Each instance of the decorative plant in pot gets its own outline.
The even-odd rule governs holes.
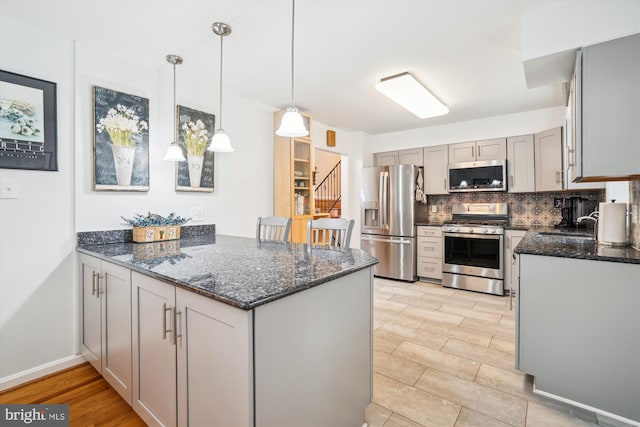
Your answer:
[[[109,109],[105,117],[100,118],[99,122],[96,126],[98,133],[106,131],[109,136],[112,143],[112,149],[117,180],[118,185],[129,186],[131,182],[135,152],[136,139],[141,137],[143,131],[148,129],[148,124],[137,115],[133,109],[117,103],[116,108]]]
[[[190,185],[192,187],[200,187],[201,176],[202,172],[204,157],[209,140],[209,133],[204,124],[200,119],[195,122],[191,121],[182,124],[183,144],[187,152],[187,157]]]
[[[171,213],[166,217],[156,214],[149,213],[145,216],[136,213],[133,219],[121,217],[124,221],[124,224],[133,226],[133,242],[150,242],[164,240],[172,240],[180,238],[180,226],[187,222],[192,218],[185,218],[178,216],[174,213]]]

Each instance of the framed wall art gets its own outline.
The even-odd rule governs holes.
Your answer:
[[[0,70],[0,168],[33,170],[58,171],[57,156],[57,124],[56,101],[56,83],[51,82]]]
[[[213,192],[214,188],[214,153],[206,150],[215,131],[215,116],[211,114],[177,104],[176,119],[177,123],[176,130],[176,140],[180,146],[186,159],[185,161],[176,162],[176,191]]]
[[[93,85],[93,96],[94,190],[99,191],[149,191],[149,99]]]

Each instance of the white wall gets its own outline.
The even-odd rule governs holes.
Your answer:
[[[74,42],[41,32],[38,28],[0,13],[0,69],[57,83],[57,139],[59,171],[53,172],[0,169],[0,180],[12,180],[17,184],[19,198],[15,199],[0,199],[0,388],[13,374],[73,356],[77,350],[76,309],[74,212],[73,205],[74,185],[73,138]]]
[[[373,153],[387,151],[469,141],[536,133],[545,130],[564,125],[566,114],[566,107],[555,107],[551,108],[493,117],[438,126],[428,127],[399,132],[376,135],[370,137],[370,148]]]

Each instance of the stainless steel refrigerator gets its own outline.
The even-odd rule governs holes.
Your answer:
[[[416,281],[416,246],[415,223],[415,205],[416,183],[418,168],[413,165],[397,165],[368,168],[363,168],[363,181],[361,193],[361,249],[367,252],[379,260],[379,264],[374,266],[374,275],[382,277],[410,281]]]

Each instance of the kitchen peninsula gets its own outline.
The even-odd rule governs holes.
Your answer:
[[[640,310],[640,251],[629,247],[617,248],[601,246],[593,238],[593,234],[548,227],[531,228],[514,250],[519,256],[519,277],[517,289],[516,342],[516,366],[518,370],[534,376],[537,391],[596,411],[632,424],[640,422]]]
[[[81,345],[83,353],[149,425],[273,426],[296,425],[361,425],[372,394],[372,267],[377,261],[361,250],[332,251],[312,249],[303,244],[259,242],[255,239],[194,232],[199,227],[183,227],[183,239],[143,244],[132,243],[124,238],[104,238],[106,232],[79,233],[78,240],[82,284]]]

